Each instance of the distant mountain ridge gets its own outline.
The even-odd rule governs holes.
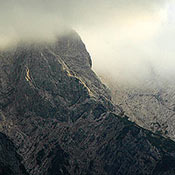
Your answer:
[[[112,96],[113,100],[118,105],[125,111],[125,115],[129,116],[130,120],[135,122],[141,126],[154,132],[158,133],[175,140],[175,111],[175,83],[170,79],[163,78],[159,76],[154,75],[150,78],[146,79],[143,84],[133,85],[129,83],[124,85],[121,81],[115,82],[107,78],[104,80],[110,88],[112,92]]]
[[[0,159],[0,174],[3,174],[5,167],[10,167],[9,174],[23,174],[27,173],[31,175],[97,175],[95,174],[104,175],[131,175],[135,174],[152,175],[158,175],[175,174],[175,143],[140,127],[133,123],[127,120],[127,117],[123,116],[123,111],[118,107],[113,104],[109,90],[99,79],[91,69],[92,62],[85,46],[76,32],[71,31],[65,35],[59,37],[55,43],[49,44],[37,44],[21,45],[10,51],[1,52],[0,59],[0,131],[10,142],[14,150],[14,158],[10,161],[6,160],[9,153],[3,145],[5,143],[0,143],[0,154],[2,155]],[[16,161],[19,163],[13,166]]]

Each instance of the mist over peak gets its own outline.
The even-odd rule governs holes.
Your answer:
[[[116,174],[127,175],[139,174],[150,175],[175,174],[175,143],[168,138],[164,138],[160,135],[168,136],[175,140],[175,103],[174,85],[172,86],[160,77],[169,77],[174,72],[173,49],[174,51],[173,39],[174,31],[170,29],[174,24],[173,1],[153,0],[113,0],[109,1],[103,0],[90,1],[84,0],[70,0],[66,1],[56,0],[49,1],[45,0],[5,0],[1,3],[0,10],[0,42],[2,51],[0,51],[0,174],[43,175],[51,175],[58,174],[63,175],[100,174],[112,175]],[[92,60],[94,70],[107,82],[111,90],[102,83],[92,68]],[[78,32],[66,33],[70,28],[74,29]],[[163,84],[163,88],[159,88],[160,78]]]
[[[173,0],[159,0],[161,1],[151,0],[146,1],[144,0],[135,0],[131,1],[127,0],[112,0],[108,1],[102,0],[91,1],[79,0],[75,1],[71,0],[67,1],[59,0],[47,1],[49,0],[33,0],[29,1],[25,0],[20,0],[16,1],[12,0],[1,1],[0,12],[0,49],[10,47],[21,41],[35,41],[39,42],[48,41],[53,42],[57,36],[63,34],[67,28],[73,28],[79,33],[86,45],[92,57],[94,70],[99,74],[107,74],[115,80],[128,81],[134,82],[142,80],[150,76],[150,67],[154,67],[155,72],[165,77],[174,76],[174,57],[175,21],[174,8],[175,10],[175,4]]]

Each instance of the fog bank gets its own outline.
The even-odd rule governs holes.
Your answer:
[[[65,1],[61,0],[29,0],[31,1],[23,0],[0,0],[0,47],[3,48],[12,45],[20,40],[53,40],[56,35],[63,33],[65,29],[70,27],[74,29],[80,34],[88,49],[92,57],[93,63],[93,69],[99,74],[105,75],[115,80],[137,82],[157,74],[163,77],[167,77],[174,78],[175,72],[174,49],[175,51],[175,1],[173,0],[131,0],[112,0],[108,1],[102,0],[69,0]]]

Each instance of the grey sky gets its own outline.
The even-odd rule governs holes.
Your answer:
[[[0,0],[0,46],[3,47],[19,40],[20,39],[29,39],[33,38],[38,39],[53,39],[55,34],[59,33],[62,29],[63,24],[71,27],[78,31],[92,56],[94,68],[97,73],[106,73],[110,76],[117,79],[127,80],[133,78],[138,79],[149,75],[153,67],[155,70],[163,75],[173,76],[175,72],[174,70],[175,64],[174,57],[175,43],[175,1],[173,0],[89,0],[18,0]]]

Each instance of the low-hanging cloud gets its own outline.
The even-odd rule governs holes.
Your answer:
[[[174,58],[175,21],[175,17],[174,13],[175,9],[175,4],[173,0],[131,0],[94,0],[40,0],[0,0],[0,47],[2,48],[24,39],[47,40],[54,39],[55,35],[64,31],[64,28],[71,27],[78,31],[92,56],[93,62],[93,67],[98,74],[107,75],[115,80],[119,79],[125,81],[142,79],[151,75],[153,68],[156,73],[167,76],[173,76],[175,63]]]

